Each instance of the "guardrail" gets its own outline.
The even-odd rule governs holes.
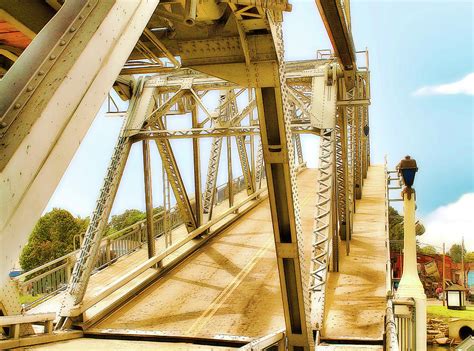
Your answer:
[[[415,301],[412,299],[405,299],[403,300],[393,300],[394,312],[394,316],[397,334],[397,339],[400,351],[416,351],[416,326]]]
[[[384,185],[385,187],[385,239],[386,255],[386,283],[387,303],[385,319],[385,345],[384,349],[388,351],[400,351],[397,333],[397,326],[395,318],[393,303],[392,276],[391,259],[390,255],[389,210],[389,192],[390,174],[387,168],[387,158],[385,155],[384,171],[386,180]]]
[[[26,300],[23,307],[26,310],[30,309],[38,304],[64,290],[69,280],[80,249],[74,251],[13,278],[17,284],[21,297]],[[114,263],[121,257],[131,253],[139,249],[147,242],[146,218],[132,225],[102,239],[99,254],[94,273]],[[164,211],[154,214],[154,229],[155,237],[161,236],[164,232]],[[178,210],[176,206],[169,210],[168,218],[170,228],[175,229],[183,223]],[[229,193],[227,183],[216,188],[216,203],[218,204],[227,199]],[[233,180],[233,188],[235,192],[239,192],[247,188],[243,176],[241,176]]]

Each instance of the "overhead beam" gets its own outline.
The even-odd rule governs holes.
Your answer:
[[[56,13],[56,11],[44,1],[26,0],[0,0],[0,8],[12,18],[16,22],[20,24],[18,29],[26,34],[31,38],[33,38],[35,34],[40,32],[43,27],[47,24]]]
[[[177,139],[222,137],[231,136],[239,136],[256,135],[260,132],[260,128],[257,126],[237,126],[239,127],[217,128],[197,128],[177,130],[158,129],[152,130],[146,130],[134,131],[132,139],[134,142],[147,139],[153,140],[154,139]],[[291,130],[293,134],[309,134],[320,135],[320,130],[307,123],[303,123],[301,124],[291,124]]]
[[[316,0],[316,3],[336,55],[344,71],[351,72],[356,70],[356,58],[354,44],[350,28],[350,14],[348,10],[343,8],[340,0]],[[355,82],[352,74],[347,75],[348,85],[349,86]]]

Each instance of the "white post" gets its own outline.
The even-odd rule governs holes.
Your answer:
[[[416,244],[415,219],[415,193],[411,189],[407,189],[402,193],[404,202],[404,265],[402,277],[397,292],[399,298],[414,298],[415,302],[416,316],[416,351],[424,351],[427,349],[426,308],[426,297],[423,286],[418,275],[417,265]]]

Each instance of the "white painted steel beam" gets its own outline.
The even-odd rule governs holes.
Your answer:
[[[56,38],[55,51],[42,62],[31,62],[32,58],[27,56],[21,61],[28,65],[38,65],[32,71],[35,77],[41,77],[41,81],[30,86],[31,81],[26,76],[24,88],[12,107],[20,110],[9,130],[2,138],[1,152],[3,165],[0,175],[0,246],[2,251],[0,257],[0,285],[4,284],[8,276],[8,272],[14,265],[21,249],[36,222],[44,209],[105,98],[157,5],[159,0],[138,1],[118,0],[88,1],[92,8],[89,14],[82,19],[83,23],[77,27],[67,24],[77,19],[71,17],[61,18],[59,12],[56,18],[64,20],[66,29],[65,37],[70,33],[75,33],[73,38]],[[14,149],[7,150],[9,142],[18,144]],[[16,138],[17,133],[24,135],[19,144]],[[2,85],[1,91],[9,90],[13,87]],[[44,39],[39,34],[33,42]],[[46,69],[41,67],[46,63]]]

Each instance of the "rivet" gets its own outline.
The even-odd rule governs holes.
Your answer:
[[[65,42],[67,41],[61,40],[59,44],[61,45],[59,46],[63,46],[67,43]]]
[[[81,20],[83,19],[83,15],[79,15],[78,19]]]
[[[39,77],[40,76],[41,76],[45,74],[45,72],[41,70],[38,72]]]
[[[50,60],[52,60],[56,59],[56,56],[55,55],[51,55],[50,58]]]
[[[89,3],[88,2],[87,7],[91,7],[91,3]]]
[[[28,86],[27,89],[28,92],[30,92],[34,89],[33,88],[32,86]]]
[[[72,32],[74,32],[76,30],[75,27],[71,27],[69,31]]]
[[[15,110],[16,109],[18,109],[22,106],[18,103],[14,105]]]

